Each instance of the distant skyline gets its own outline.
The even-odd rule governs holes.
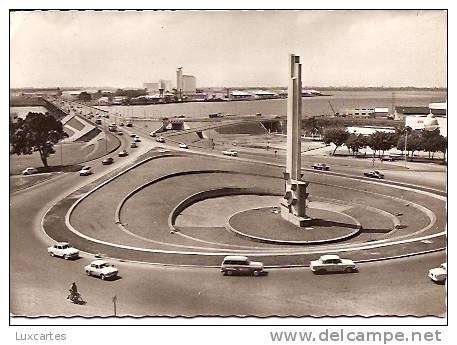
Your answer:
[[[309,86],[360,87],[378,86],[393,87],[447,87],[447,12],[435,10],[427,11],[373,11],[301,11],[122,11],[12,12],[10,18],[10,59],[11,87],[69,87],[73,86],[94,87],[143,87],[143,83],[167,79],[176,85],[176,68],[182,66],[184,73],[196,76],[198,87],[286,86],[288,53],[300,55],[303,66],[302,83]]]

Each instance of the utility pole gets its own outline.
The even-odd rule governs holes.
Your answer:
[[[116,303],[117,301],[117,297],[116,295],[112,298],[114,310],[114,316],[117,316],[117,307]]]
[[[405,154],[405,169],[407,166],[407,144],[408,134],[411,130],[411,127],[407,126],[404,128],[405,136],[405,144],[404,148]]]

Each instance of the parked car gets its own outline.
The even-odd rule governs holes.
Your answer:
[[[111,157],[109,157],[105,159],[102,162],[103,165],[109,165],[113,163],[114,161],[115,160]]]
[[[238,152],[232,149],[228,149],[230,150],[226,150],[222,152],[224,154],[222,155],[233,156],[237,156],[238,154]]]
[[[134,133],[130,133],[130,135],[129,133],[130,137],[134,138],[134,137],[138,136]]]
[[[152,137],[156,137],[156,132],[155,131],[151,131],[149,135]]]
[[[92,174],[91,167],[89,166],[84,166],[80,171],[80,176],[87,176]]]
[[[123,132],[122,131],[118,131],[117,134],[119,135],[123,135]]]
[[[393,157],[389,155],[385,155],[381,157],[381,161],[394,161],[394,157]]]
[[[93,261],[88,265],[83,268],[88,276],[94,276],[99,277],[103,280],[108,279],[112,279],[118,276],[119,271],[106,261],[104,260],[97,260]]]
[[[337,255],[323,255],[317,260],[310,262],[310,266],[311,270],[315,273],[325,273],[329,272],[333,273],[338,272],[343,272],[350,273],[358,271],[356,264],[352,260],[348,259],[342,259]]]
[[[126,126],[129,127],[133,127],[133,123],[129,121],[130,122],[127,122]]]
[[[137,148],[138,146],[136,142],[135,141],[131,143],[130,148]]]
[[[246,274],[257,276],[261,274],[264,270],[264,266],[263,263],[259,262],[250,261],[246,256],[226,256],[223,260],[220,271],[223,275],[227,275]]]
[[[165,143],[165,139],[162,137],[158,137],[157,136],[156,141],[161,143]]]
[[[179,147],[183,149],[188,149],[189,148],[187,144],[183,143],[179,143]]]
[[[125,123],[121,122],[120,121],[119,126],[124,126],[124,124]]]
[[[47,249],[49,255],[53,257],[56,256],[64,258],[65,260],[78,258],[79,256],[79,250],[78,250],[70,245],[69,243],[65,242],[58,242],[52,246]]]
[[[22,171],[22,175],[28,175],[37,174],[38,172],[37,168],[29,167],[27,168],[26,169]]]
[[[128,155],[128,152],[125,150],[123,150],[119,152],[118,155],[120,157],[124,157]]]
[[[384,174],[383,174],[378,171],[371,171],[367,172],[364,172],[364,176],[368,177],[373,178],[383,179],[384,178]]]
[[[433,281],[439,284],[443,284],[446,282],[447,278],[447,263],[442,263],[439,267],[430,269],[428,273],[428,277]]]
[[[312,165],[312,168],[316,170],[322,170],[326,171],[330,170],[330,167],[327,165],[323,163],[317,163]]]
[[[95,122],[97,125],[101,125],[102,123],[101,119],[96,119]]]
[[[139,136],[135,136],[134,139],[135,142],[141,142],[141,138]]]

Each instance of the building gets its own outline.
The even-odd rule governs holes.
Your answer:
[[[374,110],[374,117],[377,118],[393,118],[393,116],[391,116],[389,112],[389,108],[383,108],[375,107]]]
[[[196,93],[196,79],[194,76],[190,75],[183,75],[182,78],[182,84],[183,88],[182,89],[184,94],[191,94]]]
[[[391,133],[395,133],[395,129],[394,127],[390,127],[370,126],[350,126],[346,128],[346,129],[348,133],[358,135],[368,136],[377,132]]]
[[[254,96],[250,93],[244,91],[234,90],[230,92],[230,99],[235,100],[250,100],[254,98]]]
[[[182,98],[183,95],[196,93],[196,79],[194,76],[190,75],[183,75],[182,71],[182,67],[177,68],[177,93],[179,98]]]
[[[255,98],[258,99],[267,99],[276,98],[279,96],[275,93],[270,91],[261,90],[257,90],[252,92]]]
[[[155,82],[151,82],[147,83],[144,83],[143,86],[146,90],[147,88],[148,93],[155,93],[159,91],[160,84]]]
[[[162,88],[164,93],[168,92],[172,92],[172,84],[170,80],[159,79],[159,92]]]
[[[417,108],[423,108],[421,109],[416,109],[415,113],[404,115],[405,125],[410,127],[414,130],[422,130],[428,127],[429,128],[434,127],[439,128],[441,135],[447,137],[447,102],[442,103],[430,103],[428,107],[414,107]],[[425,113],[425,110],[428,110],[428,113]]]
[[[365,118],[370,117],[374,117],[375,115],[375,108],[347,108],[349,109],[344,109],[338,113],[341,116],[360,117]]]
[[[395,120],[404,120],[406,116],[426,116],[430,113],[430,109],[428,107],[420,106],[397,106],[395,107],[394,116]]]

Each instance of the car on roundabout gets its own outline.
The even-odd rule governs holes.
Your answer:
[[[183,143],[179,143],[179,148],[184,149],[188,149],[189,148],[187,144]]]
[[[165,139],[164,138],[160,136],[161,137],[157,137],[156,140],[157,142],[161,143],[165,143]]]
[[[118,155],[120,157],[124,157],[128,155],[128,152],[125,150],[123,150],[119,152]]]
[[[223,154],[223,155],[235,157],[238,156],[238,152],[237,151],[232,149],[227,149],[229,150],[226,150],[222,152]]]
[[[364,172],[364,176],[366,177],[373,178],[382,179],[384,178],[384,174],[380,173],[380,172],[376,170],[374,171]]]
[[[82,176],[88,176],[92,174],[92,171],[90,166],[85,166],[80,170],[79,175]]]
[[[37,174],[38,172],[37,168],[29,167],[27,168],[26,169],[22,171],[22,175],[30,175]]]
[[[66,259],[64,260],[75,259],[79,257],[79,250],[73,247],[67,242],[58,242],[52,246],[47,249],[48,252],[51,257],[57,256]]]
[[[439,267],[430,269],[428,272],[428,277],[433,281],[438,284],[443,284],[446,282],[447,278],[447,263],[442,263]]]
[[[109,279],[113,279],[117,277],[119,272],[115,267],[104,260],[97,260],[93,261],[88,265],[83,268],[88,276],[93,276],[98,277],[103,280]]]
[[[130,144],[130,148],[137,148],[138,146],[136,142],[135,141]]]
[[[102,164],[105,165],[109,165],[113,163],[114,163],[114,159],[112,157],[108,157],[108,158],[102,160]]]
[[[139,136],[135,136],[134,139],[135,142],[141,142],[141,138]]]
[[[130,133],[129,136],[133,138],[135,138],[137,135],[134,133]]]
[[[337,255],[323,255],[317,260],[310,262],[310,267],[313,272],[317,274],[326,273],[336,273],[341,272],[349,273],[358,272],[358,267],[352,260],[348,259],[342,259]]]
[[[330,167],[324,163],[315,163],[317,164],[313,164],[312,167],[313,169],[318,170],[329,171],[330,169]]]
[[[156,137],[156,132],[154,131],[152,131],[148,134],[152,137]]]
[[[251,261],[245,256],[234,255],[232,256],[226,256],[223,260],[220,270],[223,275],[229,275],[227,276],[236,275],[251,275],[258,276],[264,272],[264,266],[262,262]]]

